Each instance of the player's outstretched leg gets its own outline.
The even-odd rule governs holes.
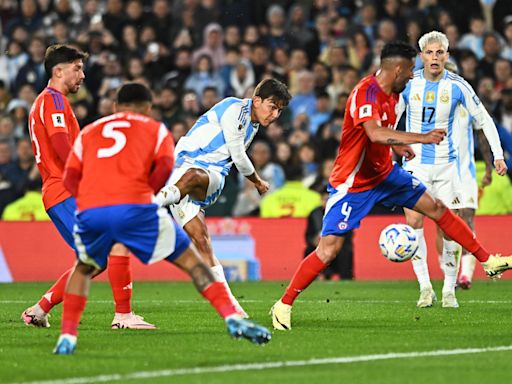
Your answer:
[[[426,191],[415,205],[414,209],[424,214],[434,220],[448,237],[454,240],[471,253],[479,260],[487,275],[494,279],[499,278],[503,272],[512,268],[512,256],[502,256],[498,254],[491,255],[479,242],[472,231],[462,219],[456,215],[439,200],[434,200]]]
[[[28,308],[21,314],[21,318],[26,325],[31,325],[37,327],[41,327],[46,328],[50,327],[49,320],[48,322],[49,313],[54,306],[62,302],[65,288],[70,275],[74,268],[74,267],[62,274],[56,282],[41,298],[36,304]]]
[[[238,338],[244,338],[256,344],[264,344],[270,341],[271,337],[270,331],[264,327],[252,321],[244,319],[237,312],[235,304],[228,293],[224,285],[220,282],[216,281],[210,269],[201,259],[194,245],[192,244],[173,262],[190,275],[197,289],[211,304],[225,321],[228,333],[233,337]]]

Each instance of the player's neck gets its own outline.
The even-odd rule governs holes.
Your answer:
[[[389,95],[392,93],[392,89],[393,81],[388,72],[382,69],[380,70],[379,70],[375,76],[377,83],[379,86],[385,93]]]
[[[68,93],[67,88],[55,81],[51,79],[50,79],[48,83],[48,87],[50,87],[58,91],[64,95],[65,96],[67,96]]]
[[[444,73],[444,70],[438,74],[436,75],[430,73],[425,69],[423,70],[424,76],[424,78],[428,81],[432,82],[436,82],[440,81],[443,77]]]

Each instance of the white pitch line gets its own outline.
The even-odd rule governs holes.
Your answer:
[[[78,377],[54,380],[32,381],[12,384],[82,384],[117,381],[138,380],[166,377],[190,375],[196,375],[208,373],[221,373],[237,371],[258,370],[263,370],[279,368],[309,366],[333,364],[345,364],[374,361],[424,357],[434,357],[452,355],[459,355],[491,352],[512,351],[512,345],[507,346],[502,346],[482,348],[475,348],[444,350],[439,350],[420,352],[392,353],[341,357],[321,358],[315,359],[271,362],[225,365],[209,367],[204,367],[173,369],[150,371],[143,371],[124,374],[116,374],[102,375],[87,377]]]

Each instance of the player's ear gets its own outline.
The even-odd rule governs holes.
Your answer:
[[[252,101],[253,99],[253,106],[257,108],[259,108],[261,105],[263,100],[262,99],[260,96],[253,96]]]

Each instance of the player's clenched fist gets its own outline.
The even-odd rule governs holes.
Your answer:
[[[443,140],[446,135],[446,129],[435,128],[423,136],[425,140],[421,143],[426,144],[439,144]]]

